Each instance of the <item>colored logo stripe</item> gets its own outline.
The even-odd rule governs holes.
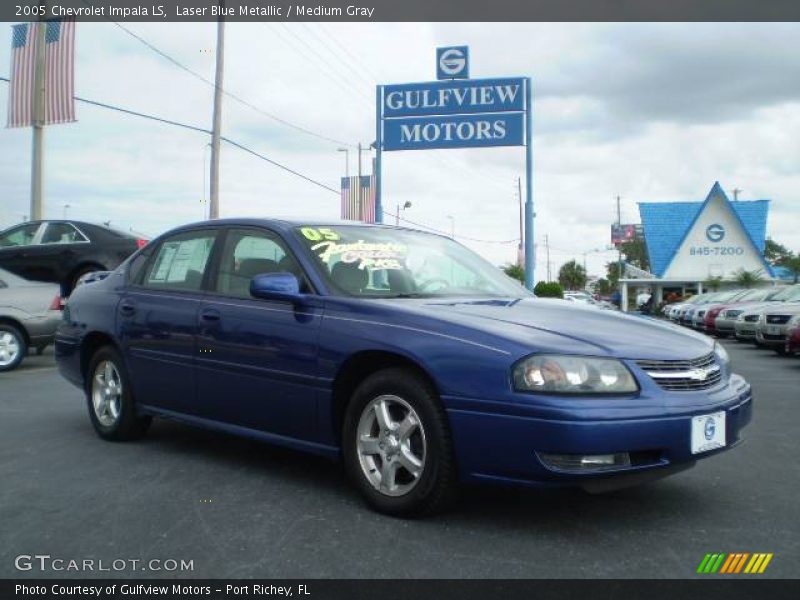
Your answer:
[[[773,553],[710,553],[705,555],[698,567],[696,573],[713,574],[718,572],[721,574],[737,574],[743,572],[749,574],[759,574],[764,572],[767,566],[773,557]]]

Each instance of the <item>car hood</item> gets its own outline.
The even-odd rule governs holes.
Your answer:
[[[557,300],[528,298],[519,300],[467,300],[463,299],[397,300],[389,301],[421,315],[430,316],[512,340],[536,351],[555,351],[579,354],[615,356],[621,358],[664,360],[697,358],[713,350],[713,341],[706,336],[687,331],[679,326],[652,318],[596,309]]]

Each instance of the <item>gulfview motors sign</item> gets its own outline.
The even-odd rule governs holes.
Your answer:
[[[455,79],[430,82],[382,86],[380,95],[384,150],[406,150],[525,145],[524,123],[527,87],[525,78],[504,78],[500,79]],[[453,77],[463,76],[468,68],[466,48],[440,50],[437,72],[440,78],[450,72]]]

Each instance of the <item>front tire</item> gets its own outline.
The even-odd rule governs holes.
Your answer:
[[[122,357],[116,348],[109,346],[101,347],[93,356],[87,369],[86,392],[88,408],[91,421],[98,435],[104,439],[114,441],[125,441],[141,438],[146,432],[152,418],[137,415],[129,377]]]
[[[446,415],[432,386],[412,370],[403,368],[389,368],[371,375],[357,388],[346,410],[342,435],[343,457],[349,476],[370,506],[382,513],[406,517],[427,515],[443,510],[454,498],[457,488],[457,476],[452,440]]]
[[[16,326],[4,323],[0,323],[0,372],[10,371],[18,367],[28,352],[28,346],[24,335]]]

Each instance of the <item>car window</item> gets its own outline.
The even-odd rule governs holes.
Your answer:
[[[7,231],[0,236],[0,247],[19,246],[30,245],[40,225],[39,223],[33,223],[18,226]]]
[[[46,228],[40,244],[50,244],[67,243],[86,242],[90,241],[85,236],[72,225],[68,223],[49,223]]]
[[[308,287],[301,269],[280,238],[268,232],[243,229],[233,229],[228,233],[221,257],[215,290],[224,294],[244,298],[250,298],[250,282],[256,275],[274,272],[289,272],[295,274],[301,282],[301,289]]]
[[[202,282],[216,236],[216,231],[193,231],[181,233],[166,239],[161,242],[155,255],[154,260],[150,263],[142,283],[143,287],[158,289],[199,291],[202,287]]]

